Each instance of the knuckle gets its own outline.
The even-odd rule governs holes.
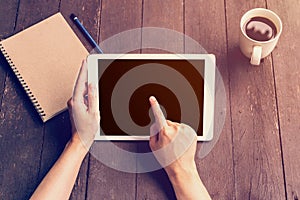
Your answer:
[[[164,137],[168,136],[168,132],[166,128],[164,126],[160,131],[160,135],[164,136]]]
[[[150,145],[151,150],[155,150],[156,148],[155,138],[150,138],[149,143],[149,147]]]
[[[160,137],[161,135],[162,139],[161,141],[166,141],[167,142],[171,141],[174,136],[171,132],[165,131],[163,131],[163,133],[162,131]]]
[[[173,124],[172,127],[177,133],[180,128],[180,125],[176,124]]]

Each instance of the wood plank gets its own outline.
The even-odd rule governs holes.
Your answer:
[[[15,1],[10,1],[6,2],[2,1],[0,3],[0,16],[1,14],[0,22],[1,26],[0,27],[0,36],[1,40],[6,38],[11,35],[14,30],[16,21],[18,5],[19,5],[17,0],[13,0]]]
[[[243,56],[240,51],[238,45],[239,21],[241,17],[247,10],[257,7],[265,7],[265,1],[252,1],[242,2],[231,0],[227,0],[226,4],[228,56],[230,78],[231,106],[232,118],[234,166],[235,186],[236,199],[285,199],[284,183],[282,167],[282,160],[281,155],[275,92],[273,74],[273,70],[270,56],[265,59],[262,64],[258,67],[251,66],[248,59]]]
[[[272,54],[274,70],[277,96],[277,100],[279,115],[280,129],[282,141],[282,146],[284,162],[287,194],[287,199],[295,200],[300,198],[300,156],[298,148],[300,139],[299,133],[300,129],[300,125],[299,121],[300,115],[300,71],[299,67],[300,57],[300,42],[297,37],[300,33],[300,15],[299,11],[300,7],[300,2],[296,0],[285,2],[275,0],[267,1],[268,4],[268,8],[276,12],[280,17],[283,23],[283,32],[276,49],[274,50]]]
[[[43,132],[43,128],[41,120],[31,103],[26,94],[23,90],[12,72],[8,72],[8,75],[6,79],[6,85],[3,96],[2,107],[0,115],[0,123],[1,137],[0,141],[1,163],[0,170],[1,190],[0,195],[1,199],[28,199],[38,183],[37,181],[40,163],[40,156],[42,148]]]
[[[136,187],[136,175],[133,173],[128,173],[113,169],[105,165],[107,163],[103,163],[96,158],[100,155],[98,153],[94,154],[92,152],[90,159],[90,164],[88,180],[88,184],[87,199],[135,199]],[[115,159],[115,162],[121,165],[119,156],[107,150],[112,150],[105,144],[108,144],[104,142],[96,142],[93,148],[96,148],[101,151],[105,151],[105,156],[109,155],[113,159]],[[116,145],[125,150],[133,152],[136,146],[134,142],[130,144],[127,142],[122,144],[119,141]]]
[[[65,112],[55,117],[47,122],[45,126],[45,133],[44,137],[43,150],[41,158],[41,168],[39,178],[42,179],[50,169],[55,162],[58,158],[63,150],[71,135],[71,129],[68,111]],[[62,1],[60,4],[60,11],[86,47],[86,48],[91,50],[90,46],[85,39],[80,31],[76,28],[74,24],[69,17],[71,13],[75,13],[81,21],[89,31],[93,37],[97,38],[97,28],[94,27],[94,24],[97,24],[97,19],[95,22],[94,20],[98,15],[98,10],[93,8],[97,8],[100,4],[100,1],[74,1],[71,3],[68,1]],[[88,169],[89,155],[87,155],[83,162],[81,167],[71,195],[70,199],[85,199],[86,194],[87,174]],[[81,66],[73,66],[78,68]]]
[[[40,118],[19,82],[11,70],[8,70],[8,75],[6,79],[2,103],[0,126],[1,134],[1,143],[0,148],[2,165],[1,166],[1,197],[4,199],[28,199],[31,194],[39,183],[38,180],[38,176],[40,165],[40,159],[43,141],[43,125]],[[45,10],[45,2],[40,1],[27,3],[28,2],[20,2],[18,13],[18,18],[14,32],[17,32],[47,17],[58,10],[58,3],[48,3]]]
[[[178,39],[176,32],[183,33],[183,0],[178,0],[172,1],[168,0],[166,1],[154,0],[152,1],[144,1],[143,16],[143,24],[142,43],[143,53],[183,53],[184,47],[183,37]],[[159,33],[153,30],[155,27],[163,29],[165,27],[165,33],[163,30],[159,30]],[[173,30],[172,34],[166,29],[168,29]],[[154,45],[160,48],[150,48]],[[150,31],[144,28],[149,28],[149,26],[152,30]]]
[[[200,176],[210,194],[213,199],[234,199],[234,186],[233,165],[232,145],[231,124],[229,93],[229,78],[227,60],[226,26],[225,15],[225,8],[224,3],[217,0],[206,1],[196,0],[198,1],[186,0],[185,3],[185,34],[195,40],[208,51],[206,52],[215,54],[217,62],[217,67],[221,76],[220,78],[217,73],[215,105],[215,124],[214,132],[217,143],[205,159],[200,159],[197,155],[196,160]],[[201,51],[194,49],[192,44],[187,41],[185,43],[185,53],[201,53]],[[203,150],[201,146],[203,145],[210,146],[214,140],[212,142],[206,143],[198,143],[197,151],[199,155]],[[217,138],[220,133],[219,140]],[[223,125],[225,119],[225,124]]]
[[[54,14],[59,11],[59,4],[60,0],[54,0],[50,2],[46,0],[36,0],[32,1],[28,1],[24,2],[25,1],[20,1],[20,3],[18,13],[17,25],[15,31],[15,33],[20,31]]]
[[[174,35],[170,33],[169,29],[183,33],[183,0],[167,0],[163,1],[157,0],[152,0],[150,1],[144,1],[143,10],[143,21],[142,44],[142,53],[182,53],[184,49],[183,37],[179,39]],[[141,173],[137,175],[137,199],[176,199],[174,191],[166,173],[163,169],[147,173]],[[139,153],[151,151],[148,142],[140,142],[138,146]],[[165,32],[163,31],[156,32],[152,30],[148,32],[147,27],[151,27],[166,28]],[[154,44],[154,48],[152,48]]]
[[[2,164],[0,166],[0,198],[2,199],[13,198],[13,195],[11,193],[11,188],[7,185],[14,185],[15,181],[13,178],[5,178],[7,171],[12,174],[12,171],[5,169],[12,167],[15,163],[13,154],[17,151],[14,149],[8,151],[7,148],[11,146],[12,141],[10,133],[4,133],[8,129],[12,129],[8,125],[4,125],[4,114],[7,109],[2,104],[2,97],[5,91],[5,86],[6,74],[10,67],[9,66],[2,54],[1,53],[0,64],[0,92],[1,96],[0,101],[0,147],[1,156],[0,159]],[[9,3],[0,1],[0,12],[0,38],[3,39],[9,36],[13,33],[15,26],[16,19],[18,6],[18,1],[10,1]]]
[[[0,30],[0,40],[4,39],[11,35],[13,33],[15,26],[17,14],[18,5],[19,5],[17,0],[13,0],[15,1],[9,1],[9,3],[1,1],[0,4],[0,25],[1,23]],[[1,111],[2,94],[3,96],[5,84],[6,72],[8,65],[5,59],[1,53],[0,60],[0,109]]]
[[[70,1],[66,0],[62,0],[61,2],[61,6],[60,11],[81,41],[90,52],[92,49],[92,47],[70,18],[70,16],[73,12],[78,17],[80,21],[85,27],[94,39],[96,40],[99,36],[100,18],[101,0],[91,0],[83,1],[75,0],[70,3]]]
[[[133,30],[141,28],[142,5],[142,1],[137,2],[132,0],[127,0],[122,2],[118,1],[108,1],[110,2],[104,0],[102,4],[101,22],[100,23],[101,26],[100,31],[100,38],[98,38],[100,46],[105,53],[139,53],[141,44],[141,37],[140,30]],[[122,33],[125,31],[130,31],[132,32]]]
[[[117,0],[103,0],[102,2],[100,34],[100,41],[106,41],[100,45],[105,53],[114,53],[126,51],[127,46],[140,47],[140,34],[136,34],[137,37],[130,40],[110,40],[109,38],[115,34],[128,30],[141,27],[141,20],[142,2],[140,1],[129,0],[121,2]],[[136,189],[136,174],[122,172],[108,167],[103,163],[98,160],[96,155],[92,155],[90,158],[90,165],[88,181],[87,199],[135,199]],[[127,142],[117,142],[114,144],[128,151],[136,152],[136,144]],[[94,149],[100,149],[104,147],[102,150],[109,154],[111,154],[108,149],[105,150],[105,142],[98,142],[94,143]]]

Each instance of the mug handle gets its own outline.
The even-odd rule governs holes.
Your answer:
[[[261,60],[262,52],[262,47],[260,46],[253,46],[251,58],[250,63],[253,65],[259,65]]]

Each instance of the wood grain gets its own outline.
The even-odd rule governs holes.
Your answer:
[[[140,28],[141,22],[142,3],[139,1],[129,0],[121,2],[117,0],[103,0],[102,2],[100,30],[99,42],[102,42],[100,46],[105,53],[117,53],[124,52],[128,46],[140,47],[140,34],[137,34],[138,37],[125,40],[110,40],[109,38],[118,33],[135,28]],[[92,155],[90,159],[90,165],[88,181],[87,199],[135,199],[136,189],[136,174],[134,174],[119,171],[106,166],[106,165],[97,159],[97,155]],[[136,144],[128,142],[115,142],[114,144],[127,151],[136,152]],[[101,149],[101,144],[103,147],[103,151],[109,155],[112,153],[107,149],[105,149],[105,142],[96,142],[93,147]],[[114,159],[112,154],[112,159]]]
[[[197,41],[207,52],[215,54],[217,62],[216,90],[215,105],[215,114],[214,137],[219,139],[210,153],[203,159],[196,157],[197,164],[199,173],[210,194],[213,199],[235,199],[234,188],[233,163],[232,146],[231,123],[229,93],[229,78],[227,60],[226,22],[225,19],[225,5],[218,0],[206,1],[197,0],[199,1],[185,0],[185,31],[186,35]],[[185,44],[185,53],[205,53],[195,49],[193,45],[186,41]],[[212,145],[213,141],[206,143],[198,143],[197,153],[199,154],[204,150],[200,148],[203,145]]]
[[[280,140],[278,126],[278,121],[272,63],[271,57],[267,57],[259,67],[250,66],[248,59],[243,56],[240,51],[238,45],[239,21],[244,12],[252,8],[259,7],[265,7],[265,1],[245,2],[240,2],[229,0],[226,3],[226,8],[228,44],[228,55],[230,79],[231,104],[234,165],[235,187],[236,199],[285,199],[284,183],[280,145]]]
[[[300,54],[300,43],[298,36],[300,33],[300,23],[299,19],[300,15],[299,11],[300,5],[300,1],[294,0],[287,2],[283,2],[276,0],[272,1],[267,1],[268,5],[268,8],[276,12],[282,20],[283,26],[283,31],[276,49],[274,50],[272,54],[275,78],[276,89],[279,120],[280,124],[280,130],[282,141],[282,145],[285,173],[285,178],[287,193],[287,199],[295,200],[300,198],[300,163],[299,144],[300,138],[299,134],[300,130],[300,125],[299,121],[300,115],[300,72],[299,68]]]
[[[101,48],[103,49],[104,53],[139,53],[141,44],[141,31],[140,31],[142,20],[141,18],[142,14],[142,1],[127,0],[125,1],[107,1],[103,0],[102,6],[100,36],[98,39]]]
[[[17,0],[13,0],[15,1],[10,1],[6,2],[2,1],[0,3],[0,11],[1,15],[0,22],[1,26],[0,27],[0,38],[1,40],[6,38],[12,34],[14,30],[17,16],[17,11],[19,4]]]
[[[42,150],[43,138],[43,124],[38,114],[35,110],[31,102],[15,76],[9,68],[5,84],[5,88],[3,96],[1,114],[1,125],[0,129],[2,133],[1,142],[1,151],[2,155],[1,160],[2,176],[1,180],[3,185],[1,194],[1,198],[6,199],[28,199],[31,194],[39,183],[38,175],[40,168],[40,159]],[[20,2],[18,12],[18,16],[14,32],[18,32],[49,16],[50,14],[58,11],[58,2],[52,4],[43,10],[45,3],[44,1],[27,3],[25,2]]]
[[[19,4],[17,23],[14,33],[16,33],[48,17],[58,12],[60,0],[54,0],[50,3],[46,0],[34,0],[32,1],[20,1],[20,6]]]
[[[31,102],[12,72],[8,72],[8,75],[6,79],[6,85],[3,96],[2,107],[0,115],[0,145],[1,158],[0,173],[1,186],[0,199],[28,199],[31,194],[34,190],[38,183],[38,175],[40,164],[40,157],[42,149],[43,129],[42,123]]]
[[[181,0],[170,1],[170,0],[163,1],[157,0],[150,1],[144,1],[143,10],[143,24],[142,43],[143,53],[183,53],[184,47],[183,37],[179,37],[177,36],[183,33],[183,1]],[[146,28],[152,28],[150,30]],[[158,13],[160,14],[153,14]]]
[[[19,4],[17,0],[13,0],[15,1],[9,1],[9,3],[1,1],[0,4],[0,16],[1,14],[0,21],[0,25],[1,23],[0,30],[0,40],[4,39],[11,35],[13,32],[15,28],[16,19],[17,15],[17,11]],[[8,65],[5,59],[1,53],[0,62],[0,111],[1,109],[2,96],[4,92],[6,73]]]

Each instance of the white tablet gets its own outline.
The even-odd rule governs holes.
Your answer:
[[[197,133],[198,141],[206,141],[211,140],[213,136],[213,132],[215,81],[215,56],[211,54],[93,54],[88,57],[88,82],[97,84],[99,94],[99,104],[101,119],[100,126],[100,130],[95,139],[98,140],[148,140],[150,127],[154,120],[153,114],[148,100],[150,96],[155,96],[160,104],[163,111],[167,119],[178,122],[184,123],[190,125]]]

